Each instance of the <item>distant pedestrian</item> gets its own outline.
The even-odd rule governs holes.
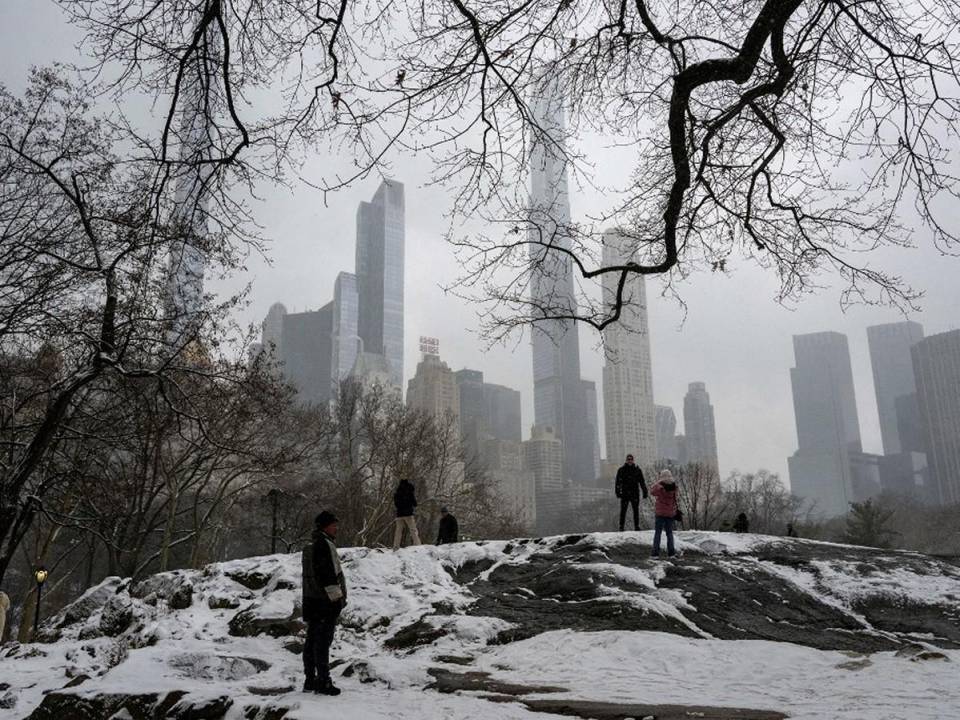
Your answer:
[[[739,533],[749,533],[749,522],[746,513],[740,512],[733,525],[734,532]]]
[[[645,499],[649,496],[641,468],[634,463],[634,456],[630,453],[626,458],[625,464],[618,469],[615,481],[615,493],[620,502],[619,530],[624,531],[627,508],[632,505],[634,529],[639,531],[639,502],[641,495]]]
[[[652,553],[652,557],[660,557],[661,535],[665,531],[667,538],[667,550],[668,556],[675,556],[675,550],[673,534],[674,521],[678,512],[677,494],[678,489],[670,470],[662,470],[659,475],[657,483],[650,489],[650,493],[655,499],[655,530]]]
[[[408,479],[401,479],[399,484],[394,494],[394,500],[396,515],[393,550],[400,549],[405,529],[410,537],[410,544],[415,545],[421,544],[414,514],[417,504],[414,485]]]
[[[438,545],[454,543],[458,542],[459,531],[458,522],[454,515],[450,513],[446,507],[442,507],[438,533],[436,544]]]
[[[794,526],[793,523],[787,523],[786,532],[786,537],[797,538],[800,536],[799,535]]]
[[[340,694],[340,690],[331,681],[329,654],[339,616],[347,602],[347,589],[335,542],[339,522],[335,515],[328,511],[323,511],[316,517],[312,543],[305,547],[302,554],[302,599],[303,617],[308,626],[303,652],[305,679],[303,691],[333,696]]]
[[[2,645],[4,641],[4,637],[6,622],[6,617],[10,607],[10,600],[8,595],[4,592],[0,590],[0,645]]]

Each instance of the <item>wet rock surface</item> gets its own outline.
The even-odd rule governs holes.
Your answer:
[[[533,711],[592,720],[639,720],[644,719],[665,720],[784,720],[790,716],[774,711],[733,708],[677,705],[646,705],[567,700],[538,699],[520,701],[529,709]],[[508,697],[509,702],[515,700]]]
[[[897,596],[895,586],[846,607],[842,601],[826,602],[791,577],[800,572],[815,587],[831,564],[838,563],[865,577],[898,569],[921,575],[934,572],[931,559],[916,554],[816,543],[771,544],[748,555],[730,555],[714,551],[706,540],[708,552],[691,550],[672,560],[651,560],[645,547],[631,544],[599,546],[590,537],[570,536],[567,541],[528,556],[523,563],[498,565],[482,560],[457,569],[454,576],[478,597],[468,613],[502,619],[515,625],[498,636],[494,643],[509,643],[559,628],[583,631],[624,630],[654,630],[690,637],[710,636],[724,640],[757,639],[796,643],[819,649],[870,652],[898,649],[915,635],[941,647],[956,648],[960,642],[960,605],[907,603]],[[663,612],[664,592],[672,592],[676,612]],[[632,580],[629,570],[638,570],[637,579],[654,578],[653,582]],[[829,583],[824,580],[818,590],[829,595]],[[602,569],[611,565],[617,566],[612,573]]]

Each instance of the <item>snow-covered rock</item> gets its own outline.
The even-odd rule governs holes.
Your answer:
[[[341,551],[350,593],[333,653],[344,695],[334,699],[300,694],[300,555],[278,555],[214,564],[200,570],[163,573],[136,583],[110,577],[47,622],[38,645],[9,646],[0,652],[0,701],[11,720],[55,718],[211,718],[270,720],[339,716],[355,718],[545,718],[562,714],[594,718],[654,717],[775,718],[943,718],[960,705],[956,677],[960,643],[960,569],[918,554],[752,535],[680,532],[677,559],[650,559],[650,533],[609,533],[409,548],[396,552],[359,547]]]

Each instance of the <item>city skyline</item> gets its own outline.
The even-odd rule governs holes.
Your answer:
[[[795,448],[796,439],[787,368],[792,365],[791,335],[830,329],[848,334],[858,399],[864,450],[878,453],[882,450],[864,327],[905,319],[897,308],[841,303],[845,285],[830,275],[822,278],[816,293],[779,303],[779,283],[766,271],[739,257],[728,262],[723,272],[695,272],[669,288],[664,278],[648,277],[652,340],[660,359],[653,370],[658,403],[679,409],[691,378],[706,381],[716,407],[720,461],[723,470],[768,468],[787,479],[787,458]],[[291,311],[319,308],[318,287],[327,296],[339,270],[352,268],[356,204],[374,193],[380,177],[362,179],[341,191],[323,196],[315,189],[323,178],[350,177],[355,171],[350,158],[322,152],[306,157],[301,172],[280,189],[259,186],[249,208],[269,245],[269,259],[251,253],[244,271],[227,280],[211,276],[206,284],[208,291],[225,297],[250,285],[249,304],[236,315],[242,325],[258,325],[272,304],[281,298]],[[532,390],[527,387],[529,368],[528,336],[511,338],[504,344],[491,346],[476,333],[479,307],[444,290],[461,268],[444,236],[450,228],[448,189],[433,182],[430,157],[392,152],[382,159],[383,174],[402,175],[410,190],[407,205],[407,290],[405,354],[415,358],[418,333],[442,334],[451,368],[482,366],[490,381],[514,386],[523,392],[525,427],[533,416]],[[66,23],[56,6],[18,1],[3,9],[10,21],[5,38],[14,48],[0,74],[13,91],[22,91],[30,65],[48,65],[53,59],[74,62],[82,35]],[[959,328],[960,286],[954,281],[955,267],[925,242],[917,248],[885,248],[871,255],[875,267],[895,268],[904,281],[925,293],[908,312],[932,334]],[[585,131],[577,139],[576,150],[590,156],[593,166],[604,169],[601,188],[577,176],[570,183],[572,216],[585,219],[608,215],[604,191],[630,177],[633,157],[616,144]],[[581,328],[581,361],[583,376],[598,381],[603,371],[596,332]],[[145,102],[130,105],[131,118],[137,123],[152,122],[154,110]],[[403,383],[412,376],[413,367],[406,367]],[[684,304],[672,298],[676,290]]]

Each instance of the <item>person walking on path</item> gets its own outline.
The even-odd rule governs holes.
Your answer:
[[[634,458],[632,454],[626,456],[626,463],[618,469],[615,481],[615,493],[620,502],[619,530],[623,532],[628,505],[632,507],[634,528],[639,531],[639,502],[641,494],[645,500],[648,496],[648,492],[642,470],[634,462]]]
[[[734,532],[739,533],[749,533],[749,522],[746,513],[742,512],[738,514],[738,515],[733,525]]]
[[[312,543],[304,548],[302,555],[302,602],[303,618],[307,624],[307,632],[303,652],[305,679],[303,691],[332,696],[339,695],[340,691],[331,681],[329,654],[339,616],[347,601],[347,589],[335,542],[339,522],[333,512],[323,511],[316,517]]]
[[[673,532],[674,520],[677,515],[678,508],[677,499],[677,487],[670,470],[662,470],[659,475],[657,483],[650,489],[650,493],[655,499],[655,531],[652,552],[652,557],[660,557],[661,536],[664,531],[667,537],[667,550],[668,556],[675,556],[675,550]]]
[[[458,542],[458,538],[459,532],[458,523],[454,515],[451,514],[446,507],[442,507],[438,533],[436,544],[438,545],[454,543]]]
[[[794,523],[787,523],[786,530],[786,536],[793,538],[798,538],[799,536],[793,524]]]
[[[410,544],[415,545],[421,544],[414,514],[417,504],[414,485],[408,479],[401,479],[399,484],[394,494],[394,500],[396,515],[393,549],[397,550],[401,546],[405,528],[411,539]]]

